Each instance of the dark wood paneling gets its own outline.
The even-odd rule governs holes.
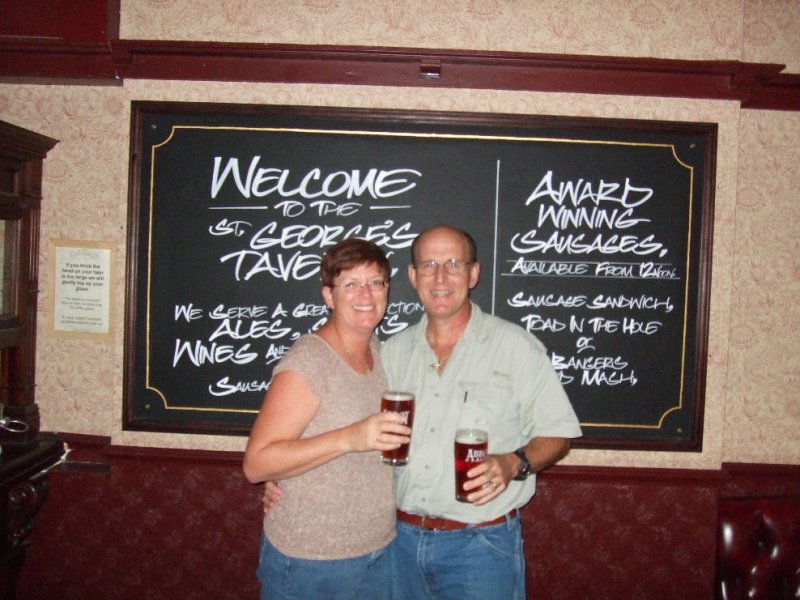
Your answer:
[[[784,65],[733,61],[698,61],[578,55],[567,55],[354,46],[325,46],[109,39],[108,44],[0,37],[0,80],[44,82],[118,84],[125,78],[224,81],[308,83],[506,90],[699,98],[740,101],[743,108],[789,110],[800,110],[800,75],[783,74]]]
[[[591,475],[592,469],[587,468],[588,480],[550,478],[546,476],[538,483],[536,496],[523,512],[524,534],[526,553],[528,597],[538,600],[567,600],[676,599],[687,600],[711,598],[714,582],[717,494],[713,478],[706,482],[694,477],[685,480],[667,473],[661,483],[646,477],[643,482],[632,468],[632,481],[625,482],[621,473],[611,482]]]
[[[25,0],[0,2],[0,37],[21,40],[44,40],[63,41],[71,43],[87,43],[92,42],[104,44],[110,39],[119,38],[119,0]]]
[[[81,458],[83,468],[76,470],[59,468],[50,472],[50,496],[40,516],[18,590],[18,600],[73,599],[157,600],[192,599],[238,600],[258,597],[258,583],[255,576],[259,546],[261,513],[259,488],[248,484],[241,473],[241,454],[106,446],[103,439],[67,437],[67,445],[73,450],[69,459]],[[229,460],[231,454],[239,455],[235,463]]]
[[[722,497],[728,499],[762,497],[800,497],[800,465],[792,465],[748,463],[723,463],[724,480],[720,492]]]
[[[50,498],[41,512],[20,584],[20,600],[105,598],[112,589],[114,599],[235,599],[259,597],[255,574],[261,518],[260,488],[246,483],[240,469],[241,453],[109,446],[107,437],[62,436],[72,450],[69,460],[110,467],[98,471],[59,469],[50,473]],[[781,491],[798,495],[797,466],[726,464],[722,470],[643,469],[571,466],[557,466],[540,475],[537,496],[523,511],[529,597],[541,600],[713,598],[719,488],[748,490],[754,485],[767,492]]]

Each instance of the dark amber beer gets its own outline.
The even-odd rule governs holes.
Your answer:
[[[468,493],[463,488],[464,483],[468,481],[467,472],[485,461],[488,448],[488,435],[486,431],[477,429],[457,429],[454,446],[455,470],[455,490],[456,500],[463,502],[468,502],[467,497]]]
[[[381,412],[392,412],[400,414],[404,417],[404,424],[410,428],[413,424],[415,398],[414,394],[407,392],[387,391],[383,393],[381,401]],[[382,451],[382,462],[395,466],[401,466],[407,464],[409,452],[409,444],[403,444],[395,450],[386,450]]]

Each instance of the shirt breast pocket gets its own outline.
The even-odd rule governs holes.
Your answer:
[[[464,380],[459,382],[463,399],[463,405],[459,413],[458,428],[470,428],[483,429],[489,432],[489,449],[503,450],[510,444],[513,450],[521,429],[519,410],[513,392],[513,387],[509,378],[496,374],[480,381]]]

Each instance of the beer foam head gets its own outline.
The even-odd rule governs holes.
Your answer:
[[[414,394],[408,392],[396,391],[385,391],[382,395],[383,399],[394,401],[405,401],[414,400]]]
[[[457,429],[456,434],[455,441],[461,443],[482,443],[488,441],[488,435],[485,430],[475,429]]]

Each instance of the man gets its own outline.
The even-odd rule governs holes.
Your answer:
[[[566,456],[572,438],[582,435],[577,419],[542,345],[521,327],[482,312],[468,297],[481,275],[474,241],[466,232],[450,227],[438,226],[422,232],[412,244],[408,275],[426,311],[422,321],[388,340],[383,348],[383,361],[391,388],[415,393],[416,403],[409,464],[395,469],[398,535],[393,547],[393,599],[492,600],[525,599],[524,561],[519,510],[535,493],[535,474]],[[467,504],[455,499],[453,444],[456,429],[462,425],[488,430],[490,448],[485,462],[471,469],[464,490],[469,492]]]

